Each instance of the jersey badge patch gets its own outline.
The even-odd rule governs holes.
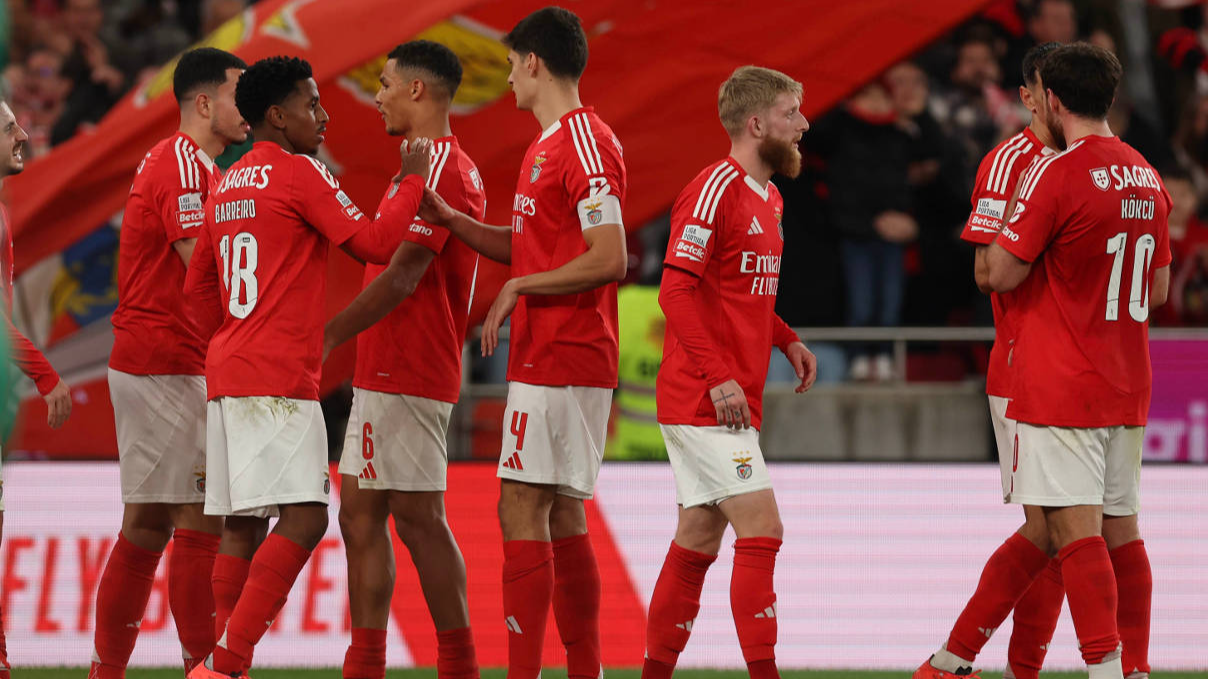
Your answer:
[[[539,154],[534,158],[534,162],[531,168],[530,175],[530,183],[535,183],[539,178],[541,171],[541,165],[547,161],[547,159],[543,154]]]
[[[1111,183],[1107,167],[1103,167],[1089,170],[1094,184],[1099,190],[1106,192],[1111,184]]]
[[[603,221],[602,200],[596,200],[585,204],[586,213],[589,224],[593,226],[599,225]]]

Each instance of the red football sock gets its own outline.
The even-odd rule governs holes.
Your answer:
[[[437,671],[437,679],[478,679],[479,671],[472,632],[470,627],[456,629],[437,632],[438,646]]]
[[[218,554],[215,559],[212,572],[211,582],[215,608],[214,628],[216,641],[222,637],[231,614],[247,580],[251,562],[231,555]]]
[[[140,623],[144,615],[162,552],[155,552],[136,546],[119,533],[98,585],[96,605],[96,620],[94,649],[99,662],[93,662],[90,677],[105,679],[112,677],[124,677],[125,669],[136,642]]]
[[[343,668],[343,679],[384,679],[386,671],[386,649],[387,631],[383,629],[361,628],[353,628],[351,632],[351,644],[346,653]]]
[[[216,639],[214,635],[214,599],[211,581],[214,563],[220,541],[220,536],[200,531],[177,529],[173,535],[173,546],[168,565],[168,586],[170,607],[185,656],[186,672],[203,660],[213,649]]]
[[[269,535],[256,552],[251,564],[247,581],[228,622],[225,634],[216,646],[213,656],[213,667],[215,671],[228,673],[245,671],[249,668],[252,651],[282,607],[298,575],[312,553],[289,539],[274,533]]]
[[[1059,618],[1065,595],[1060,563],[1057,559],[1050,559],[1048,565],[1034,581],[1022,598],[1015,605],[1013,620],[1013,629],[1008,649],[1008,662],[1017,679],[1037,679]]]
[[[707,571],[718,556],[688,550],[672,541],[652,594],[649,608],[646,641],[646,658],[642,672],[642,679],[669,679],[681,653],[690,637],[691,629],[700,608],[700,597]]]
[[[1117,583],[1118,603],[1117,624],[1123,647],[1122,664],[1125,677],[1134,672],[1149,673],[1151,669],[1148,660],[1148,651],[1150,635],[1151,600],[1153,584],[1150,564],[1143,540],[1138,539],[1109,551]]]
[[[1088,665],[1099,664],[1120,646],[1120,638],[1117,628],[1117,586],[1106,544],[1102,536],[1093,536],[1075,541],[1062,549],[1059,554],[1071,614],[1083,657]]]
[[[779,675],[774,664],[774,650],[777,637],[776,596],[774,589],[774,573],[776,556],[782,542],[774,537],[739,538],[734,544],[735,553],[730,592],[731,606],[740,645],[752,679],[778,679]]]
[[[10,666],[7,657],[7,653],[6,640],[3,627],[3,611],[0,611],[0,679],[10,679]]]
[[[549,542],[526,540],[504,541],[503,592],[505,622],[508,628],[508,679],[535,679],[540,672],[545,631],[553,594],[554,579],[552,546]]]
[[[552,543],[555,579],[552,604],[554,616],[567,656],[568,679],[598,679],[601,669],[600,630],[601,579],[596,558],[589,535],[584,534],[556,540]]]
[[[946,650],[967,661],[972,662],[998,626],[1002,623],[1050,560],[1049,556],[1018,533],[1014,533],[998,548],[986,563],[975,592],[958,618],[946,643]]]

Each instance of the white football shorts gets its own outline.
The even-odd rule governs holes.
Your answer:
[[[1080,505],[1102,505],[1104,514],[1111,516],[1130,516],[1139,512],[1139,484],[1144,426],[1119,426],[1095,428],[1080,428],[1039,426],[1018,422],[1017,427],[1016,451],[1017,461],[1012,479],[1013,486],[1008,499],[1010,503],[1048,507],[1060,507]]]
[[[612,389],[576,386],[540,386],[510,381],[506,408],[504,416],[501,457],[497,474],[499,478],[534,484],[555,485],[558,494],[580,499],[592,498],[604,450],[608,421],[611,410]]]
[[[753,428],[733,430],[721,425],[709,426],[674,425],[660,424],[676,484],[676,502],[684,508],[715,504],[735,496],[770,489],[772,485],[759,443],[759,431]]]
[[[184,504],[204,502],[206,479],[206,384],[204,376],[188,375],[135,375],[108,369],[108,383],[114,412],[123,503],[157,503]]]
[[[221,397],[208,402],[207,457],[208,482],[206,488],[205,513],[212,515],[274,516],[279,505],[315,502],[327,504],[330,487],[326,431],[322,412],[318,401],[262,396],[247,397]]]
[[[1013,473],[1016,462],[1015,455],[1015,436],[1017,425],[1016,421],[1010,418],[1006,414],[1010,399],[996,396],[988,395],[989,407],[1000,467],[1002,494],[1004,503],[1008,503],[1012,491]]]
[[[358,487],[362,489],[412,491],[446,491],[447,459],[446,434],[454,404],[433,399],[354,388],[352,405],[339,466],[339,474],[357,478]]]

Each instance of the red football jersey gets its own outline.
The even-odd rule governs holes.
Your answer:
[[[1007,415],[1019,421],[1048,426],[1093,427],[1146,424],[1151,390],[1151,374],[1148,339],[1149,292],[1154,270],[1171,264],[1167,222],[1171,201],[1156,171],[1131,147],[1114,137],[1089,136],[1072,143],[1065,152],[1038,161],[1023,178],[1015,211],[996,241],[1010,252],[1042,270],[1043,284],[1030,286],[1014,313],[1017,334],[1013,362],[1017,377]]]
[[[774,183],[761,188],[731,157],[708,166],[679,194],[671,213],[671,235],[664,264],[690,273],[702,279],[696,291],[697,307],[713,343],[747,398],[753,427],[759,429],[762,417],[762,399],[773,342],[774,311],[783,249],[782,199]],[[717,414],[708,393],[712,387],[670,329],[665,333],[663,360],[656,381],[657,416],[659,423],[717,426]]]
[[[187,267],[173,246],[176,241],[198,237],[204,220],[204,206],[210,191],[221,177],[212,160],[184,133],[179,132],[153,146],[140,164],[126,203],[120,235],[118,278],[118,305],[112,316],[114,343],[109,363],[113,369],[132,374],[204,374],[206,344],[186,318],[183,288]]]
[[[514,199],[511,274],[515,277],[556,269],[586,251],[587,246],[581,232],[601,224],[620,224],[627,180],[621,145],[609,127],[589,107],[573,110],[543,132],[527,149]],[[521,295],[511,318],[508,380],[538,385],[616,388],[618,371],[617,288],[615,283],[577,294],[549,296]]]
[[[1030,128],[1025,128],[1022,132],[1002,142],[983,158],[979,166],[971,198],[972,210],[961,234],[962,240],[981,247],[991,243],[1001,228],[1008,202],[1013,194],[1023,171],[1037,158],[1052,152],[1035,135]],[[992,293],[990,296],[995,328],[995,340],[992,347],[987,368],[986,389],[987,394],[1000,397],[1010,397],[1008,374],[1008,358],[1014,338],[1009,312],[1012,293]]]
[[[199,280],[219,279],[224,321],[210,341],[206,362],[208,397],[233,396],[276,396],[317,401],[321,364],[329,242],[341,245],[369,222],[321,162],[305,155],[291,154],[275,143],[259,142],[228,171],[206,206],[206,223],[191,264]],[[413,199],[415,191],[422,188],[417,179],[404,182],[394,200]]]
[[[41,352],[13,324],[11,320],[14,269],[13,264],[13,245],[8,212],[4,205],[0,204],[0,285],[3,289],[2,312],[9,342],[10,358],[34,383],[41,395],[46,395],[59,383],[60,378]]]
[[[387,393],[404,394],[454,403],[458,400],[461,380],[461,361],[469,310],[477,273],[478,254],[443,228],[434,227],[416,218],[403,239],[422,245],[436,253],[413,293],[380,321],[358,336],[354,386]],[[485,195],[480,175],[472,160],[461,149],[454,136],[434,140],[429,186],[452,207],[481,222],[485,211]],[[387,267],[367,263],[364,281],[366,286]],[[388,191],[378,214],[391,196]]]

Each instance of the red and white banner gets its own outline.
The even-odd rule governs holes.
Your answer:
[[[783,667],[904,669],[914,666],[939,646],[973,589],[986,558],[1020,524],[1020,510],[999,505],[998,469],[987,465],[774,464],[770,466],[787,532],[776,574],[780,636],[777,657]],[[96,583],[120,520],[116,463],[25,463],[6,465],[2,598],[10,659],[17,665],[85,665],[91,656]],[[674,488],[667,464],[609,463],[602,469],[597,502],[590,504],[589,521],[602,571],[604,661],[610,667],[641,664],[646,606],[674,530]],[[1208,468],[1157,465],[1144,470],[1142,526],[1154,570],[1152,665],[1161,670],[1208,669],[1208,531],[1197,511],[1208,483]],[[344,559],[333,505],[330,531],[302,573],[286,606],[255,653],[258,666],[339,666],[349,639]],[[504,666],[507,645],[499,589],[502,555],[494,508],[497,484],[492,465],[463,464],[450,466],[449,518],[467,560],[471,616],[482,666]],[[681,663],[685,667],[742,668],[743,664],[730,616],[728,587],[732,540],[728,539],[706,582],[701,611]],[[435,662],[434,634],[406,550],[398,546],[398,582],[393,603],[388,658],[391,667],[430,666]],[[132,662],[135,666],[171,666],[181,662],[161,569]],[[1054,670],[1082,668],[1068,612],[1061,620],[1046,665]],[[983,667],[1002,667],[1011,629],[1007,620],[978,659]],[[551,618],[545,658],[550,666],[565,662]]]

